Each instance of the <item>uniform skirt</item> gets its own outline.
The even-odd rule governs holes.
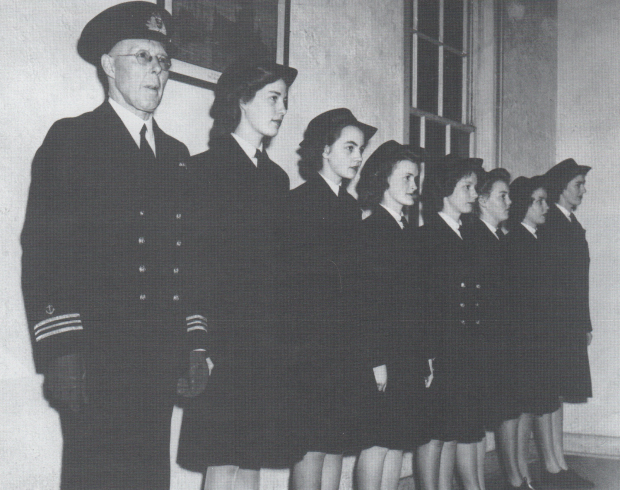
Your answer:
[[[425,433],[424,402],[424,376],[413,371],[413,362],[408,365],[387,364],[388,380],[385,392],[380,392],[377,388],[373,370],[367,366],[359,366],[350,378],[356,383],[349,385],[350,426],[349,431],[353,445],[357,451],[376,446],[397,450],[410,450],[429,441]]]
[[[233,465],[245,469],[276,468],[287,468],[301,458],[300,448],[293,434],[292,408],[295,403],[290,376],[287,372],[286,346],[276,345],[257,335],[246,332],[242,339],[221,342],[218,355],[213,358],[214,366],[206,390],[202,395],[189,401],[185,407],[180,439],[178,461],[180,465],[190,470],[202,472],[209,466]]]

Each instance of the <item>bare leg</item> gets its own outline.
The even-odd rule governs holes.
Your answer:
[[[204,490],[233,490],[234,487],[235,477],[239,469],[239,466],[227,465],[221,466],[212,466],[208,467],[205,478]]]
[[[454,470],[456,461],[457,441],[451,441],[449,442],[444,442],[441,451],[439,470],[439,481],[438,490],[452,490],[454,475]]]
[[[383,473],[381,483],[381,490],[397,490],[402,468],[403,452],[398,450],[389,450],[385,458],[383,466]]]
[[[528,462],[529,444],[532,433],[533,425],[533,415],[525,413],[520,416],[518,423],[517,440],[517,458],[520,475],[524,477],[528,482],[532,482],[532,477],[529,468]]]
[[[443,443],[437,440],[431,440],[431,441],[417,449],[417,464],[422,490],[437,490],[439,483],[439,473],[440,459]]]
[[[522,476],[519,470],[518,457],[518,429],[519,419],[511,419],[503,422],[496,432],[498,447],[498,451],[500,455],[500,459],[507,479],[510,484],[515,487],[519,487],[522,483]]]
[[[553,438],[552,429],[551,414],[546,414],[535,418],[535,424],[537,440],[542,454],[546,470],[551,473],[558,473],[561,469],[555,457],[553,446]]]
[[[466,444],[460,443],[456,445],[456,464],[458,468],[459,474],[463,483],[465,490],[480,490],[478,479],[477,456],[477,447],[478,443],[472,443]]]
[[[374,446],[374,447],[361,451],[356,464],[355,473],[358,490],[380,490],[385,460],[388,453],[388,449],[383,447]]]
[[[321,488],[323,466],[326,455],[325,453],[317,452],[308,452],[301,461],[295,464],[292,474],[292,485],[294,490],[317,490]]]
[[[563,437],[563,404],[561,404],[559,409],[551,414],[551,421],[553,440],[553,448],[556,459],[559,465],[562,469],[567,470],[568,466],[564,458]]]
[[[341,478],[343,456],[340,454],[327,454],[324,459],[322,472],[321,487],[322,490],[338,490]]]
[[[234,482],[233,490],[259,490],[260,482],[260,472],[256,470],[239,469],[236,475]]]
[[[479,486],[481,490],[486,490],[484,475],[486,452],[487,441],[485,436],[477,445],[476,452],[477,450],[477,460],[478,482]]]

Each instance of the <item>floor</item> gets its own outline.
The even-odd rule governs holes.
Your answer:
[[[567,456],[567,461],[570,467],[583,477],[588,479],[596,484],[595,490],[620,490],[620,460],[596,458],[577,456]],[[501,485],[503,479],[499,470],[494,452],[489,454],[487,464],[488,469],[486,478],[487,490],[491,490],[504,489]],[[540,472],[540,464],[535,460],[530,467],[535,479]]]
[[[567,460],[570,466],[583,477],[588,479],[596,484],[595,490],[620,490],[620,461],[618,460],[595,458],[576,456],[567,456]],[[499,468],[496,455],[494,451],[488,453],[485,466],[486,470],[486,476],[485,481],[487,490],[503,490],[503,477]],[[400,483],[399,490],[414,490],[415,488],[411,478],[403,478]],[[539,462],[535,461],[530,467],[534,477],[538,475],[540,468]]]

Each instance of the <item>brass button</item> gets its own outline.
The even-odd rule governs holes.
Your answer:
[[[173,301],[179,301],[180,299],[179,295],[174,295],[173,297]]]
[[[142,274],[143,273],[146,271],[146,267],[143,265],[142,264],[139,268],[139,270]]]
[[[174,274],[178,274],[179,272],[179,268],[174,268],[173,270]]]
[[[181,219],[182,215],[181,213],[177,213],[176,215],[176,219]]]
[[[466,286],[464,282],[462,283],[461,284],[461,288],[465,288]]]
[[[176,243],[176,246],[181,246],[182,243],[179,239]]]
[[[146,296],[145,294],[141,294],[140,296],[140,300],[146,300]]]
[[[138,241],[140,244],[144,244],[145,242],[145,238],[143,237],[139,237]]]
[[[460,307],[463,308],[465,307],[465,304],[464,303],[460,303]]]

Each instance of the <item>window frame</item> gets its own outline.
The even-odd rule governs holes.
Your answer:
[[[439,16],[439,34],[438,39],[434,39],[418,30],[417,15],[419,0],[405,0],[404,4],[405,12],[404,40],[405,54],[405,133],[407,141],[426,148],[426,125],[428,121],[445,126],[444,154],[450,153],[452,149],[452,128],[469,134],[469,142],[468,155],[472,155],[476,127],[473,123],[472,96],[474,87],[472,53],[473,43],[472,29],[473,0],[463,0],[463,50],[459,50],[444,43],[444,27],[445,5],[444,0],[437,0],[440,9]],[[437,114],[432,113],[413,106],[413,101],[417,99],[418,84],[418,41],[421,38],[439,47],[438,62]],[[446,50],[463,58],[463,65],[461,87],[461,120],[459,121],[445,117],[443,104],[444,94],[444,54]],[[411,116],[420,118],[419,135],[411,135]]]

